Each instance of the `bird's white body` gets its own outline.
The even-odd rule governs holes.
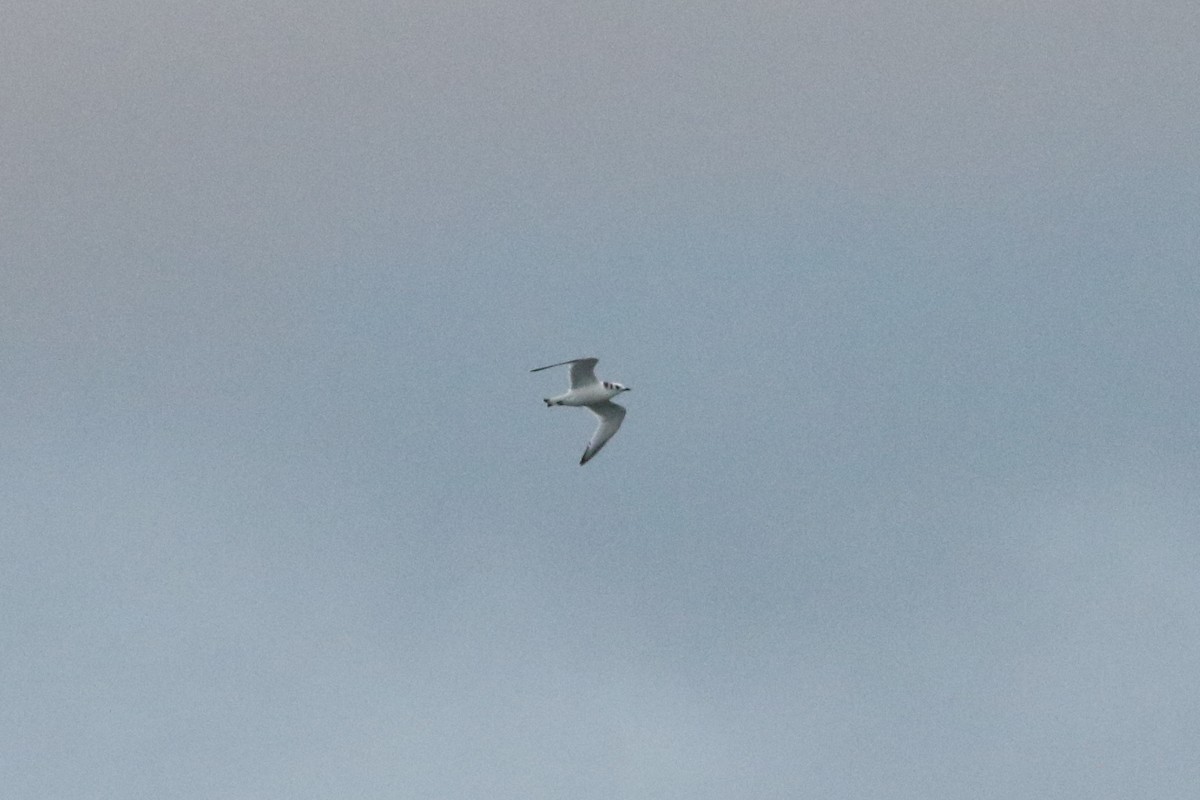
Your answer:
[[[626,408],[610,401],[612,397],[631,389],[618,383],[597,380],[594,373],[594,366],[599,360],[595,358],[584,358],[550,365],[530,370],[534,372],[570,364],[571,389],[560,395],[543,399],[547,406],[579,406],[586,407],[599,418],[599,424],[581,458],[580,465],[586,464],[618,430],[625,416]]]
[[[581,406],[589,406],[609,400],[627,389],[623,388],[607,388],[601,383],[597,383],[572,389],[562,394],[545,399],[546,405]]]

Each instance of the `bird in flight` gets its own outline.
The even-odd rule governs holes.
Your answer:
[[[593,369],[598,362],[598,358],[580,358],[530,370],[535,372],[559,366],[570,365],[570,389],[563,394],[543,399],[547,406],[584,406],[599,418],[599,423],[588,444],[580,461],[581,466],[594,457],[619,429],[626,414],[625,407],[611,401],[613,397],[630,389],[622,384],[597,380]]]

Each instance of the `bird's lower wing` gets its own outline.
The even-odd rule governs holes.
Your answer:
[[[599,451],[618,430],[622,423],[627,411],[624,407],[610,401],[607,401],[586,407],[599,418],[599,424],[590,440],[580,461],[580,465],[584,464],[596,455]]]

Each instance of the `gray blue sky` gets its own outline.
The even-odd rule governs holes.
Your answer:
[[[1200,394],[1200,8],[1193,2],[841,2],[783,3],[314,2],[88,3],[11,2],[0,30],[0,442],[0,783],[19,798],[896,798],[1192,798],[1200,781],[1200,469],[1195,398]],[[528,368],[590,354],[602,376],[632,385],[624,429],[592,463],[577,467],[592,417],[540,404],[567,376]]]

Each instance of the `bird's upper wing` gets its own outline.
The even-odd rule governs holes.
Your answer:
[[[571,364],[570,375],[571,387],[574,389],[596,383],[597,379],[594,372],[594,368],[598,361],[598,358],[585,358],[576,360]]]
[[[572,390],[598,382],[594,373],[594,367],[598,362],[598,358],[580,358],[549,365],[531,370],[531,373],[559,366],[570,364],[570,380]]]
[[[580,461],[580,465],[584,464],[597,454],[604,445],[619,429],[627,412],[623,406],[610,401],[606,401],[586,407],[599,418],[599,424],[590,440]]]

